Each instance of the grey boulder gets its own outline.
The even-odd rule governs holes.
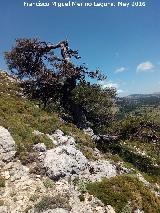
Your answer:
[[[47,174],[51,179],[58,180],[62,177],[69,176],[73,174],[78,174],[86,169],[88,165],[88,161],[84,155],[78,150],[73,146],[70,145],[66,146],[62,145],[50,150],[47,150],[46,155],[44,159],[44,167],[46,170]]]
[[[12,160],[15,155],[16,151],[15,142],[10,134],[8,130],[1,126],[0,127],[0,162],[8,162]]]
[[[57,146],[60,145],[73,145],[74,147],[75,143],[75,139],[73,137],[65,135],[64,134],[61,130],[57,129],[54,133],[54,134],[51,135],[47,134],[48,137],[52,140],[53,144]]]
[[[39,152],[45,152],[47,149],[44,143],[37,143],[39,144],[34,145],[33,150]]]

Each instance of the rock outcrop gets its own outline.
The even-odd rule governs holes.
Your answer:
[[[1,174],[5,179],[5,186],[1,191],[1,200],[3,200],[3,205],[0,206],[0,212],[7,213],[18,213],[25,212],[28,206],[32,203],[30,199],[35,193],[38,187],[41,193],[43,193],[45,188],[43,185],[42,181],[38,177],[32,178],[30,177],[29,172],[29,168],[25,166],[22,165],[20,161],[16,161],[18,162],[10,162],[4,166]]]
[[[92,195],[88,194],[87,192],[83,194],[84,198],[84,201],[81,201],[79,197],[81,193],[76,185],[74,185],[72,181],[68,181],[68,179],[62,179],[55,182],[51,180],[46,177],[41,177],[40,175],[30,174],[30,171],[28,167],[21,164],[19,160],[15,162],[10,162],[4,166],[1,174],[5,179],[5,187],[1,191],[1,201],[0,212],[5,213],[25,213],[23,212],[32,213],[79,213],[115,213],[112,207],[106,206],[97,198]],[[44,198],[46,198],[46,201],[50,201],[48,203],[44,203]],[[54,205],[50,205],[53,203],[54,201]]]
[[[54,180],[58,180],[65,177],[78,177],[83,180],[95,182],[93,181],[99,181],[103,178],[106,177],[110,178],[115,176],[120,173],[127,173],[130,171],[127,169],[124,170],[123,166],[114,164],[110,161],[109,160],[101,159],[93,161],[87,159],[80,150],[77,149],[75,140],[73,137],[65,135],[64,134],[61,130],[56,130],[54,134],[50,135],[48,135],[53,142],[56,147],[45,152],[45,149],[43,144],[38,144],[34,146],[34,150],[36,150],[39,152],[39,156],[40,164],[46,172],[46,173],[50,178]]]
[[[69,145],[67,146],[63,145],[61,146],[60,146],[50,150],[47,150],[46,155],[44,159],[44,167],[46,170],[48,176],[52,179],[56,180],[62,177],[69,176],[73,174],[78,174],[86,169],[87,169],[88,161],[84,155],[78,150],[73,146]]]
[[[110,161],[108,160],[101,159],[93,161],[88,160],[81,151],[77,149],[75,140],[73,137],[66,135],[60,130],[56,130],[53,135],[47,135],[52,141],[56,147],[52,149],[48,150],[45,150],[44,144],[38,144],[34,146],[34,150],[38,151],[39,152],[39,156],[40,164],[46,172],[46,173],[49,177],[50,178],[54,180],[58,180],[65,177],[70,177],[70,176],[74,177],[78,176],[80,179],[84,179],[87,181],[100,181],[102,178],[107,177],[109,178],[117,175],[119,172],[124,173],[123,168],[122,166],[118,166],[118,167]],[[128,170],[125,171],[128,172]]]
[[[116,166],[109,161],[105,160],[96,160],[98,161],[93,161],[89,162],[89,172],[90,174],[88,175],[88,179],[93,182],[95,181],[99,181],[103,178],[106,177],[111,178],[109,177],[113,177],[117,175],[117,170]]]
[[[3,160],[4,164],[1,175],[5,180],[5,186],[1,192],[1,201],[0,212],[7,213],[21,213],[25,212],[32,213],[88,213],[115,213],[114,208],[109,205],[105,206],[100,200],[84,190],[85,185],[88,180],[92,182],[99,181],[105,177],[109,178],[125,172],[126,174],[130,170],[124,169],[122,165],[117,165],[110,161],[102,158],[94,161],[87,159],[81,151],[77,148],[75,139],[73,137],[66,135],[60,130],[55,131],[53,135],[48,135],[52,140],[55,146],[55,148],[48,150],[43,143],[39,143],[33,146],[33,149],[39,156],[34,163],[38,165],[40,170],[43,168],[47,176],[40,175],[36,173],[32,172],[32,164],[27,166],[23,166],[20,161],[8,162],[14,157],[15,151],[15,143],[8,131],[3,126],[0,130],[0,135],[1,149],[3,148],[1,160]],[[9,153],[9,157],[6,159],[4,153]],[[96,155],[100,155],[99,151],[95,149]],[[45,134],[43,133],[37,132],[37,134]],[[84,200],[80,200],[82,196]]]
[[[10,134],[8,130],[1,126],[0,127],[0,164],[3,164],[3,162],[8,162],[12,160],[15,155],[16,151],[15,142]]]
[[[76,143],[74,138],[70,136],[64,135],[64,134],[61,130],[57,129],[54,133],[54,134],[51,135],[49,134],[46,135],[52,140],[53,144],[57,146],[58,145],[75,145]]]

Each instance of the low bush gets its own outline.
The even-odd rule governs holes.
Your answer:
[[[67,209],[65,210],[70,210],[71,208],[69,204],[69,198],[65,193],[62,198],[62,195],[59,194],[55,196],[46,196],[42,197],[41,201],[38,202],[35,206],[36,211],[39,212],[49,209],[62,208]]]
[[[4,177],[0,175],[0,187],[5,187],[5,178]]]
[[[90,183],[87,186],[89,193],[95,196],[101,200],[105,205],[110,205],[114,207],[117,213],[121,213],[122,211],[129,202],[132,210],[132,211],[136,209],[140,209],[144,211],[146,213],[156,213],[160,212],[160,199],[152,192],[141,182],[136,178],[132,176],[128,175],[122,175],[120,176],[114,177],[110,179],[104,179],[100,182]]]

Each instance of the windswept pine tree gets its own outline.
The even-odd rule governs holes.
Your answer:
[[[80,58],[77,51],[69,49],[67,41],[62,41],[55,45],[49,44],[36,39],[17,39],[15,44],[10,51],[5,53],[5,58],[9,68],[13,74],[22,80],[21,86],[23,87],[24,91],[30,98],[38,101],[45,108],[54,103],[58,104],[66,113],[70,115],[73,121],[80,126],[88,121],[97,125],[101,125],[110,121],[113,117],[115,113],[115,104],[113,100],[116,94],[114,89],[103,89],[99,86],[90,84],[91,79],[103,80],[107,77],[103,76],[99,70],[91,71],[84,64],[80,65],[73,64],[71,61],[71,57]],[[53,50],[59,48],[61,51],[61,56],[56,55]],[[99,106],[101,101],[101,107]]]

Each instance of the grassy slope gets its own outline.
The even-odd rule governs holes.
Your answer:
[[[77,142],[78,147],[88,156],[86,157],[92,157],[91,149],[89,148],[95,146],[93,142],[89,136],[84,134],[83,132],[78,129],[75,125],[71,124],[66,124],[61,121],[56,113],[49,113],[43,110],[36,105],[36,103],[30,101],[21,95],[22,91],[18,86],[18,81],[11,81],[8,76],[5,72],[0,71],[0,126],[7,128],[13,137],[16,142],[17,148],[17,155],[21,158],[25,158],[28,153],[32,150],[33,145],[39,142],[45,143],[48,148],[52,148],[53,146],[52,142],[45,135],[39,136],[35,136],[33,133],[34,130],[37,130],[43,133],[47,133],[49,134],[53,133],[56,129],[60,129],[66,134],[74,136]]]

